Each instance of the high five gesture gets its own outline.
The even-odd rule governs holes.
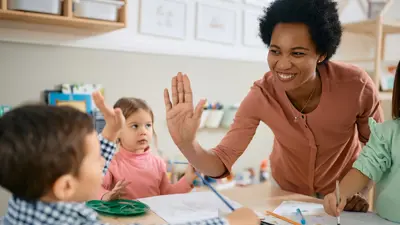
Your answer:
[[[200,124],[201,117],[204,105],[206,100],[200,100],[195,109],[193,105],[193,97],[189,79],[187,75],[182,75],[182,73],[178,73],[177,75],[172,78],[171,86],[172,98],[172,103],[169,95],[168,89],[164,89],[164,98],[166,109],[166,115],[168,128],[172,138],[176,145],[180,148],[184,146],[191,145],[194,140],[195,140],[196,132]]]

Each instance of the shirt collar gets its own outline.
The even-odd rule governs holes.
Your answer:
[[[78,221],[97,221],[97,213],[93,210],[87,207],[86,207],[84,203],[68,202],[53,202],[51,203],[39,201],[27,201],[17,197],[13,196],[9,201],[7,213],[5,217],[5,222],[8,222],[12,224],[22,224],[20,225],[37,224],[49,225],[52,224],[78,224]]]

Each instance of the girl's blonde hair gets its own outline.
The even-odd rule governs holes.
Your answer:
[[[122,98],[121,98],[115,103],[113,107],[116,108],[120,108],[122,112],[122,113],[126,119],[136,112],[141,109],[149,113],[151,117],[153,125],[152,127],[154,139],[154,144],[156,149],[158,149],[157,135],[156,134],[154,127],[154,115],[152,110],[144,100],[138,98],[128,97],[124,97]]]

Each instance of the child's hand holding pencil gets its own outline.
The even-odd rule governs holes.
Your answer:
[[[343,211],[346,205],[347,201],[347,197],[340,194],[340,193],[337,186],[335,191],[325,196],[324,201],[324,208],[326,213],[332,216],[339,217],[341,212]],[[338,200],[339,198],[339,202]]]

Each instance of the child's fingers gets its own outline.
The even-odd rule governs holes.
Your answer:
[[[169,93],[167,88],[165,88],[164,91],[164,99],[165,107],[167,112],[172,108],[172,104],[170,100]]]
[[[326,196],[324,200],[324,204],[323,205],[326,213],[332,216],[337,216],[337,207],[336,198],[331,194],[330,194]]]

